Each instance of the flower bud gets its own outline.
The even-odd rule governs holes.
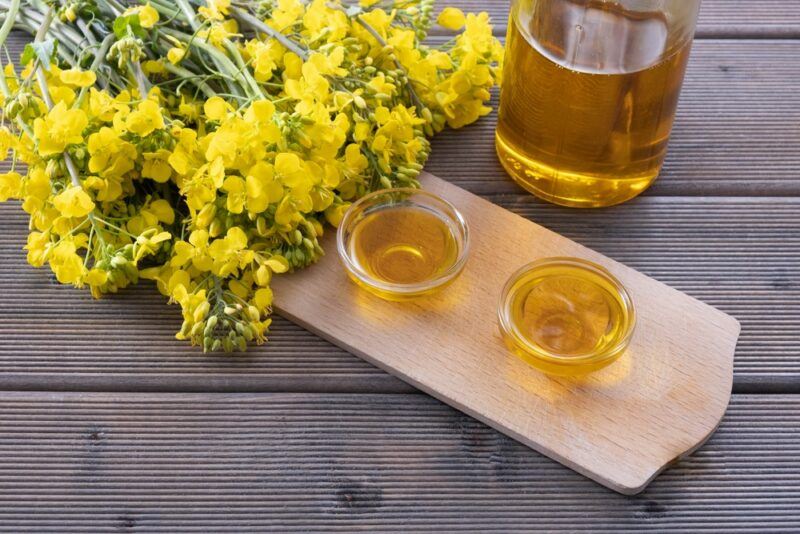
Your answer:
[[[195,219],[195,224],[197,228],[207,228],[211,223],[213,219],[216,214],[217,209],[215,204],[211,203],[212,204],[207,204],[200,210]]]
[[[208,230],[211,237],[217,237],[222,234],[223,230],[223,226],[219,219],[214,219],[211,223]]]

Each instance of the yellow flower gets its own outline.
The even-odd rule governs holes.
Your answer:
[[[198,8],[198,13],[207,19],[222,21],[228,15],[230,6],[230,0],[206,0],[206,6],[202,6]]]
[[[213,96],[206,101],[203,107],[206,117],[213,121],[221,121],[225,119],[229,113],[233,111],[233,108],[223,99],[217,96]]]
[[[97,268],[93,268],[86,273],[83,278],[83,282],[89,285],[91,293],[94,298],[100,298],[109,279],[109,275],[107,271]]]
[[[75,91],[71,88],[65,85],[50,87],[50,95],[54,103],[54,104],[63,103],[68,108],[70,108],[76,99]]]
[[[20,196],[22,185],[22,177],[18,172],[11,171],[11,172],[0,174],[0,202],[4,202],[11,198],[17,198]]]
[[[239,267],[245,265],[251,261],[253,256],[251,252],[245,251],[247,244],[247,237],[244,231],[238,227],[232,227],[227,232],[225,237],[214,240],[208,247],[208,253],[213,261],[212,272],[219,276],[227,276],[231,274]]]
[[[447,29],[453,30],[457,30],[463,27],[465,24],[466,19],[464,14],[460,9],[452,7],[447,7],[442,10],[437,19],[437,23]]]
[[[37,118],[34,122],[34,132],[39,144],[39,155],[45,157],[63,153],[68,145],[83,143],[82,133],[88,124],[88,120],[84,111],[77,109],[68,109],[64,103],[60,102],[53,107],[44,118]]]
[[[132,7],[124,11],[123,15],[138,15],[139,20],[139,24],[142,28],[149,29],[153,27],[159,20],[159,14],[157,10],[151,6],[149,2],[145,5]]]
[[[30,214],[41,212],[45,204],[51,193],[51,183],[43,167],[38,166],[33,168],[29,171],[28,179],[24,183],[22,192],[24,199],[22,206],[25,211]]]
[[[160,249],[160,244],[168,240],[172,237],[170,233],[165,231],[159,232],[155,229],[151,229],[138,236],[136,240],[134,260],[138,262],[145,256],[155,254]]]
[[[274,167],[281,177],[284,183],[291,188],[310,188],[313,184],[308,173],[304,168],[302,160],[295,153],[279,153],[275,158],[275,162]]]
[[[267,287],[263,287],[255,291],[253,300],[256,306],[261,310],[266,310],[271,306],[273,298],[273,293],[271,289]]]
[[[65,237],[52,249],[49,260],[51,268],[59,282],[63,284],[67,284],[82,285],[82,279],[86,271],[83,260],[77,253],[76,245],[74,241]]]
[[[29,264],[35,267],[41,267],[47,259],[51,245],[50,236],[49,232],[38,232],[34,231],[29,234],[25,248],[27,251],[27,260]]]
[[[241,213],[244,209],[247,196],[245,190],[245,182],[241,177],[235,176],[228,176],[224,182],[222,188],[227,194],[226,206],[229,212],[236,214]]]
[[[134,168],[134,161],[137,156],[136,148],[130,143],[124,141],[116,131],[108,127],[102,127],[99,131],[89,136],[87,147],[90,157],[88,168],[90,172],[99,174],[104,177],[111,177],[118,178]]]
[[[149,75],[156,74],[161,74],[166,73],[166,69],[162,61],[150,60],[142,62],[141,66],[144,73]]]
[[[325,210],[325,217],[329,224],[335,227],[338,227],[342,220],[346,211],[350,206],[349,202],[344,204],[335,204],[331,206]]]
[[[175,213],[172,207],[168,201],[163,199],[158,199],[151,202],[146,209],[148,211],[155,215],[159,222],[169,225],[173,224],[175,219]]]
[[[173,47],[168,50],[167,55],[167,59],[173,64],[177,64],[185,57],[186,53],[186,49],[179,47]]]
[[[146,136],[158,129],[163,129],[165,124],[163,115],[159,106],[155,101],[148,99],[138,104],[137,108],[128,115],[125,122],[125,126],[127,130],[142,137]]]
[[[160,183],[164,183],[168,181],[172,174],[172,170],[168,160],[170,156],[170,152],[164,149],[160,149],[155,152],[147,152],[143,153],[144,161],[142,165],[142,176],[153,180]]]
[[[208,249],[209,233],[205,230],[194,230],[189,237],[189,242],[183,241],[176,241],[173,248],[173,255],[170,261],[170,266],[175,267],[182,267],[191,261],[193,267],[201,271],[210,271],[212,266],[212,260],[208,254]]]
[[[307,8],[303,18],[303,24],[310,34],[312,42],[313,41],[323,37],[330,43],[339,41],[345,37],[350,27],[348,19],[346,14],[338,10],[331,9],[325,0],[314,0]]]
[[[182,95],[180,104],[178,106],[177,114],[190,122],[194,122],[199,118],[201,109],[199,103],[191,100],[186,100],[186,96]]]
[[[95,204],[86,192],[79,186],[72,186],[59,194],[53,198],[53,203],[57,210],[65,217],[84,217],[94,210]]]
[[[224,21],[212,23],[209,29],[198,32],[198,38],[206,39],[215,46],[220,47],[224,47],[224,41],[238,35],[238,23],[233,19],[228,19]]]
[[[74,69],[62,70],[59,73],[59,77],[62,83],[75,87],[91,87],[96,81],[96,76],[94,72],[90,71],[82,71],[81,69]]]
[[[265,42],[256,39],[252,39],[245,44],[245,51],[250,58],[256,80],[261,81],[266,81],[270,79],[277,68],[277,63],[280,59],[282,55],[282,48],[272,40]]]
[[[325,103],[329,98],[329,83],[325,77],[320,73],[319,69],[315,63],[309,61],[302,65],[302,76],[299,80],[293,79],[286,79],[284,89],[286,95],[299,101],[295,107],[296,111],[302,114],[309,114],[314,110],[316,102]]]
[[[284,191],[282,183],[275,179],[273,166],[265,162],[258,162],[248,170],[245,180],[245,184],[247,197],[247,207],[249,212],[260,213],[265,211],[268,205],[277,202],[283,197]]]
[[[123,194],[122,184],[119,179],[115,177],[103,178],[96,176],[89,176],[83,181],[83,186],[88,190],[94,191],[96,200],[101,201],[111,201],[116,200]]]
[[[301,17],[305,11],[303,4],[297,0],[278,0],[276,8],[272,10],[271,19],[267,21],[269,25],[276,29],[281,30],[288,27]]]
[[[104,122],[111,122],[120,105],[118,102],[105,91],[99,91],[94,88],[90,88],[89,92],[88,107],[89,115]]]
[[[302,218],[300,215],[293,198],[291,195],[286,195],[281,201],[276,209],[274,217],[276,224],[286,226],[298,221]]]
[[[140,26],[147,29],[151,28],[158,22],[159,18],[159,12],[155,9],[149,3],[139,8],[138,12],[139,18]]]

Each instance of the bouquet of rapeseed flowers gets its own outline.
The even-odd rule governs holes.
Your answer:
[[[156,281],[160,291],[182,307],[183,323],[177,336],[210,350],[244,350],[248,341],[263,342],[270,323],[272,276],[310,265],[323,253],[318,241],[327,224],[337,225],[350,202],[375,189],[418,185],[416,179],[429,153],[429,138],[447,126],[458,128],[489,112],[485,104],[499,78],[502,47],[492,34],[488,16],[446,8],[437,21],[460,34],[438,47],[422,44],[432,21],[432,0],[260,0],[150,0],[145,3],[116,0],[0,0],[0,44],[16,28],[35,36],[16,63],[4,64],[0,78],[0,152],[11,161],[11,170],[0,175],[0,201],[17,198],[31,219],[26,258],[35,267],[48,265],[60,283],[89,287],[94,297],[119,290],[143,278]]]

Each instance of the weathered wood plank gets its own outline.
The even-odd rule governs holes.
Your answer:
[[[0,205],[0,387],[8,389],[59,389],[195,391],[410,391],[409,387],[282,319],[276,319],[270,343],[243,356],[205,355],[172,337],[180,323],[178,308],[167,305],[152,287],[141,287],[94,302],[87,292],[57,285],[46,271],[27,266],[22,248],[27,225],[23,213],[13,203]],[[799,198],[711,198],[643,197],[629,204],[605,210],[578,212],[541,203],[529,195],[502,195],[490,197],[495,202],[707,302],[738,318],[744,326],[735,357],[735,391],[800,391],[800,202]]]
[[[736,396],[718,432],[696,454],[664,472],[640,497],[627,498],[607,490],[424,395],[323,395],[259,394],[197,395],[0,393],[0,531],[210,531],[277,530],[282,532],[324,530],[436,531],[459,529],[475,532],[542,531],[556,530],[614,532],[653,529],[678,532],[710,530],[792,531],[800,528],[800,396]]]
[[[728,38],[759,38],[768,37],[795,38],[800,37],[800,3],[792,0],[702,0],[697,30],[697,38],[721,37]],[[496,33],[504,35],[510,5],[510,1],[460,0],[441,1],[437,2],[437,12],[449,4],[471,12],[488,11],[495,26]]]
[[[795,148],[800,145],[800,92],[793,88],[800,77],[800,41],[697,41],[693,50],[664,169],[660,177],[645,195],[800,195],[800,153]],[[477,123],[460,130],[446,130],[433,140],[432,153],[426,170],[477,193],[517,192],[521,191],[506,174],[497,159],[494,147],[495,112]],[[497,109],[496,97],[491,105]]]

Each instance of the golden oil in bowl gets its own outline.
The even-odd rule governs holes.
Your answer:
[[[377,192],[366,196],[354,204],[345,215],[338,231],[338,246],[341,258],[352,280],[372,293],[389,300],[405,300],[432,293],[451,283],[461,271],[465,263],[468,243],[468,230],[462,216],[451,204],[430,193],[413,189],[392,189]]]
[[[535,367],[549,374],[568,376],[585,374],[605,367],[620,357],[628,345],[635,325],[635,312],[629,295],[622,284],[601,266],[575,258],[552,258],[528,264],[512,276],[504,289],[499,310],[500,328],[506,343],[513,352]]]

